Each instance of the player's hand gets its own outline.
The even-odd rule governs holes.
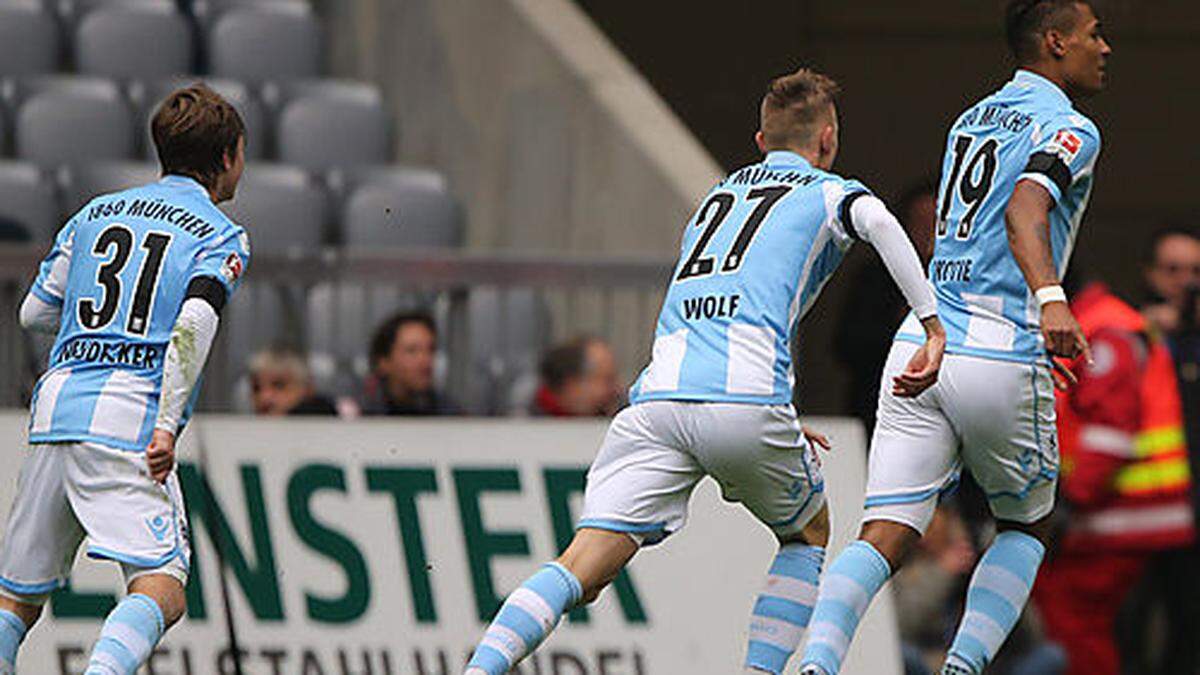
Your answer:
[[[1091,364],[1093,360],[1089,345],[1081,328],[1071,312],[1069,306],[1063,302],[1050,302],[1042,307],[1041,318],[1041,329],[1047,350],[1052,357],[1060,357],[1073,360],[1082,356],[1087,364]]]
[[[945,350],[946,338],[944,330],[936,317],[931,317],[926,324],[926,341],[913,356],[902,373],[894,377],[892,393],[898,397],[909,398],[917,396],[935,384],[938,378]]]
[[[828,437],[806,425],[802,427],[802,432],[807,441],[811,444],[815,444],[821,447],[827,451],[831,449],[831,443],[828,438]]]
[[[1057,390],[1065,392],[1078,383],[1078,377],[1064,364],[1052,358],[1050,367],[1052,374],[1052,379]]]
[[[167,431],[155,429],[150,443],[146,451],[146,462],[152,478],[159,483],[164,483],[174,467],[175,459],[175,435]]]

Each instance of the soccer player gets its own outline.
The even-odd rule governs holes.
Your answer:
[[[939,496],[951,487],[964,463],[987,495],[999,532],[977,565],[969,585],[965,612],[942,673],[980,673],[995,655],[1021,613],[1044,553],[1058,470],[1051,357],[1090,357],[1087,343],[1068,306],[1060,283],[1091,191],[1100,138],[1096,125],[1075,110],[1072,101],[1098,92],[1103,87],[1105,62],[1110,53],[1090,4],[1075,0],[1015,0],[1006,7],[1007,39],[1020,67],[1010,83],[963,112],[950,130],[943,167],[935,250],[929,269],[948,334],[947,356],[939,383],[919,397],[906,399],[882,391],[870,457],[862,536],[832,563],[822,583],[803,660],[802,674],[837,674],[860,618],[876,592],[903,561],[928,526]],[[912,318],[899,330],[883,376],[894,376],[916,350]]]
[[[559,559],[545,565],[504,602],[466,668],[467,675],[502,675],[534,649],[574,605],[591,602],[642,546],[656,544],[685,525],[690,492],[705,475],[714,476],[727,500],[741,503],[778,537],[779,548],[751,617],[746,670],[779,674],[801,641],[814,601],[828,535],[828,518],[814,443],[828,447],[828,440],[802,426],[792,405],[791,339],[800,318],[807,312],[855,239],[873,244],[929,335],[892,384],[899,396],[915,396],[936,381],[945,342],[935,300],[916,253],[901,226],[879,199],[857,182],[829,173],[838,150],[837,85],[829,78],[805,68],[773,81],[761,104],[757,144],[766,159],[736,171],[713,188],[684,230],[681,253],[659,318],[650,363],[631,389],[631,405],[616,416],[588,475],[584,509],[575,538]]]
[[[246,232],[226,218],[215,204],[232,198],[244,166],[244,125],[234,108],[205,85],[194,85],[168,95],[152,119],[152,133],[164,176],[159,182],[95,198],[66,222],[20,309],[20,323],[28,329],[57,333],[49,367],[33,393],[28,449],[18,478],[18,490],[0,548],[0,674],[13,674],[20,642],[39,616],[49,593],[65,584],[78,548],[86,536],[88,556],[119,563],[129,592],[106,619],[90,657],[86,675],[131,675],[144,663],[166,629],[182,617],[190,553],[174,454],[175,439],[187,422],[198,392],[196,384],[216,332],[220,311],[235,290],[250,258]]]

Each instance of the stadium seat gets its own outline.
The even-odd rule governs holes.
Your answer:
[[[321,184],[300,168],[265,164],[252,164],[247,168],[234,200],[221,206],[235,221],[246,228],[250,235],[254,252],[279,254],[294,250],[310,251],[327,242],[326,231],[330,210],[328,193]]]
[[[0,77],[42,74],[55,72],[58,68],[61,46],[59,26],[53,14],[46,10],[38,0],[3,0],[0,4]]]
[[[461,205],[447,192],[444,178],[436,172],[406,168],[380,168],[359,172],[347,180],[346,197],[342,205],[340,218],[342,241],[346,246],[363,247],[460,247],[463,242],[463,222]]]
[[[0,161],[0,217],[16,222],[28,230],[35,241],[47,241],[53,238],[60,225],[58,201],[54,185],[35,164],[10,161]]]
[[[123,79],[149,79],[193,71],[193,29],[187,18],[172,5],[146,0],[123,0],[98,6],[86,12],[76,24],[74,41],[76,66],[81,73]]]
[[[30,160],[45,167],[96,160],[123,159],[131,157],[135,146],[132,117],[129,107],[116,84],[106,79],[66,76],[50,76],[17,82],[11,94],[15,116],[15,153],[18,158]]]
[[[269,79],[307,78],[319,76],[322,70],[323,54],[321,24],[310,8],[302,3],[265,1],[237,6],[220,14],[209,28],[206,42],[211,72],[218,77],[235,79],[257,84]]]
[[[240,82],[191,76],[177,76],[145,83],[137,82],[130,87],[131,95],[140,114],[141,126],[144,132],[144,156],[151,160],[157,160],[157,153],[150,133],[150,122],[159,105],[172,91],[199,81],[203,81],[233,105],[241,115],[247,131],[246,160],[251,161],[261,159],[268,144],[266,116],[260,99],[247,87]]]
[[[529,383],[537,378],[537,368],[541,353],[550,343],[552,323],[549,310],[540,294],[532,289],[507,289],[480,287],[473,288],[468,301],[468,338],[470,354],[469,381],[465,404],[470,411],[486,414],[504,414],[527,412],[512,410],[515,392],[530,388]]]
[[[97,196],[122,190],[157,181],[160,177],[159,164],[125,161],[102,162],[81,164],[64,169],[60,175],[64,196],[63,201],[64,215],[69,217]]]
[[[265,4],[276,4],[284,1],[307,6],[312,4],[306,0],[192,0],[191,5],[191,11],[201,22],[206,22],[228,10],[241,7]]]
[[[301,166],[313,171],[323,171],[336,167],[349,167],[385,164],[391,160],[390,120],[379,90],[371,85],[354,82],[326,80],[288,83],[269,87],[264,90],[264,97],[279,110],[276,128],[277,149],[281,161]]]

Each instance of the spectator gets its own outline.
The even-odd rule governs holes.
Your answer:
[[[269,416],[296,415],[337,415],[337,408],[331,400],[316,393],[308,365],[302,354],[290,348],[277,346],[261,350],[250,359],[251,398],[255,414]]]
[[[1190,482],[1182,428],[1182,407],[1170,353],[1143,316],[1096,282],[1074,295],[1071,308],[1092,347],[1093,363],[1081,357],[1070,366],[1080,381],[1058,396],[1057,409],[1062,471],[1061,496],[1070,513],[1057,550],[1042,566],[1033,593],[1050,638],[1067,648],[1070,675],[1118,675],[1122,670],[1116,640],[1117,612],[1154,553],[1185,548],[1193,542],[1193,521],[1189,502]],[[1195,672],[1170,668],[1164,672]]]
[[[360,406],[363,415],[451,415],[462,414],[459,406],[435,388],[434,367],[438,339],[436,325],[430,314],[418,311],[398,314],[385,322],[376,330],[370,345],[371,374],[365,384]]]
[[[560,417],[579,416],[611,416],[620,408],[623,396],[617,377],[615,358],[609,345],[601,339],[590,337],[581,337],[550,349],[543,357],[540,364],[540,384],[533,403],[532,414]]]
[[[869,435],[873,427],[881,375],[895,331],[903,318],[907,305],[885,268],[873,261],[857,271],[850,285],[853,296],[846,304],[836,328],[835,355],[839,363],[846,368],[850,376],[847,407],[850,413],[863,421]],[[927,263],[933,251],[936,210],[936,184],[929,179],[910,186],[900,197],[897,214],[923,261]]]
[[[1196,291],[1200,289],[1200,234],[1194,231],[1172,226],[1160,230],[1153,236],[1149,257],[1144,271],[1148,292],[1148,302],[1141,310],[1153,326],[1166,333],[1173,333],[1181,328],[1181,320],[1184,314],[1196,315]]]

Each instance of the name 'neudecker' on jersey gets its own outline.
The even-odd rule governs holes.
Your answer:
[[[1066,94],[1049,80],[1029,71],[1019,69],[1011,82],[962,113],[950,130],[940,184],[935,251],[928,270],[938,301],[939,315],[947,330],[947,352],[1020,362],[1036,362],[1046,358],[1040,330],[1040,308],[1010,250],[1006,233],[1005,210],[1018,180],[1031,179],[1044,186],[1056,204],[1049,214],[1052,253],[1060,279],[1065,273],[1076,236],[1093,187],[1093,170],[1102,144],[1097,125],[1075,110]],[[899,331],[896,339],[920,343],[925,340],[917,319],[910,315]]]
[[[30,425],[31,443],[94,441],[123,450],[142,451],[149,443],[157,414],[166,347],[190,282],[200,276],[216,279],[231,297],[250,258],[247,233],[214,206],[205,188],[190,178],[170,175],[153,184],[99,197],[80,210],[61,230],[30,291],[43,301],[61,306],[61,324],[50,358],[50,366],[35,388]],[[199,390],[196,386],[181,421],[187,421]]]
[[[815,168],[797,153],[774,150],[762,161],[734,172],[710,191],[684,231],[680,257],[658,321],[651,362],[631,388],[630,401],[677,400],[773,404],[789,403],[792,398],[791,335],[852,244],[854,232],[843,224],[851,196],[869,193],[862,184]]]

